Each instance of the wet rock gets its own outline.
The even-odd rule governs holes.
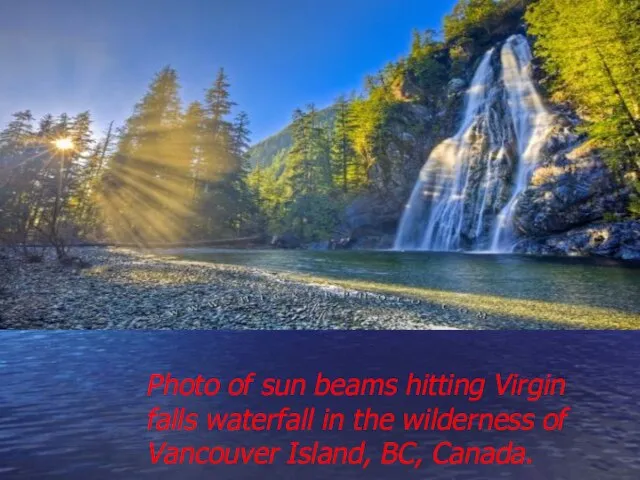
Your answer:
[[[517,205],[515,222],[517,228],[524,236],[541,237],[568,231],[587,224],[600,221],[609,215],[621,214],[625,212],[630,190],[619,184],[597,153],[592,150],[578,146],[567,154],[561,153],[553,156],[540,164],[533,173],[530,186],[522,195]]]
[[[515,247],[515,252],[520,253],[542,255],[576,256],[600,256],[628,260],[640,261],[640,221],[628,221],[607,224],[603,223],[575,229],[563,233],[542,238],[521,240]]]
[[[350,236],[358,238],[368,234],[391,233],[395,231],[398,214],[395,208],[384,201],[384,199],[376,195],[369,195],[360,197],[353,201],[347,208],[345,212],[345,226]]]

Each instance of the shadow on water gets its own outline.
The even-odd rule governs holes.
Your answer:
[[[340,280],[361,280],[381,285],[397,285],[449,292],[489,295],[509,299],[534,300],[561,304],[609,308],[634,314],[640,312],[640,269],[638,265],[607,259],[561,258],[506,255],[423,252],[357,251],[317,252],[313,251],[184,249],[162,252],[193,260],[246,266]]]

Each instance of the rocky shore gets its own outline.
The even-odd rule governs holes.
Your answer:
[[[28,263],[13,254],[3,253],[0,262],[0,328],[23,329],[413,329],[552,328],[567,328],[544,322],[526,321],[501,315],[485,314],[404,295],[395,296],[288,278],[286,274],[235,266],[177,260],[121,249],[85,248],[73,252],[90,267],[62,266],[51,257],[37,263]]]

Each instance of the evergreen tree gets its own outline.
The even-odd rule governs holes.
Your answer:
[[[226,119],[232,109],[236,104],[230,100],[230,95],[229,90],[230,84],[227,76],[223,68],[220,68],[213,85],[206,91],[205,98],[206,103],[213,127],[215,132],[222,131],[229,128],[230,124]]]
[[[332,158],[333,182],[340,187],[345,194],[349,192],[351,188],[360,183],[357,177],[365,172],[358,172],[356,162],[356,155],[352,143],[352,136],[355,128],[352,116],[352,111],[350,103],[342,96],[338,98],[335,104],[337,112],[332,140]]]
[[[499,9],[499,2],[495,0],[459,0],[454,7],[453,12],[445,17],[444,22],[444,29],[445,41],[449,42],[463,38],[472,38],[483,43],[487,40],[495,26],[500,22]]]
[[[190,194],[193,202],[197,202],[202,189],[202,180],[206,178],[205,163],[205,152],[206,146],[205,139],[208,133],[207,128],[207,119],[205,111],[201,103],[196,101],[191,103],[188,107],[184,118],[183,129],[186,139],[188,147],[188,155],[192,171],[192,182]]]
[[[33,142],[34,136],[33,117],[30,110],[13,113],[13,119],[0,134],[0,238],[7,241],[26,242],[34,217],[33,210],[28,207],[36,200],[37,195],[33,190],[34,182],[43,165],[43,155],[47,150]]]
[[[65,259],[68,242],[78,235],[78,208],[86,177],[86,161],[84,154],[89,151],[93,142],[90,129],[91,122],[88,111],[73,117],[63,114],[56,118],[48,114],[40,120],[37,131],[33,126],[34,120],[29,111],[15,113],[14,119],[0,135],[0,164],[4,166],[3,183],[0,187],[0,209],[2,213],[0,224],[0,237],[13,243],[48,242],[55,247],[59,258]],[[63,150],[57,147],[56,140],[71,139],[72,148]]]
[[[133,114],[127,121],[121,132],[119,142],[110,173],[111,189],[107,206],[113,232],[119,239],[144,243],[177,241],[185,235],[185,225],[191,217],[188,200],[191,183],[188,143],[184,141],[177,74],[172,68],[166,67],[158,73],[152,82],[148,92],[136,106]]]
[[[567,0],[539,0],[531,5],[526,16],[532,34],[536,35],[536,50],[552,80],[551,88],[555,93],[555,100],[572,102],[587,121],[586,129],[594,143],[602,148],[611,166],[632,184],[639,181],[640,166],[640,52],[640,0],[585,0],[578,3]],[[632,211],[640,215],[640,201],[631,207]]]
[[[234,103],[230,100],[226,76],[221,69],[212,87],[206,93],[205,104],[193,102],[183,116],[176,71],[167,66],[157,74],[125,125],[114,136],[111,124],[105,137],[96,143],[93,139],[89,112],[71,116],[64,113],[57,117],[46,115],[37,124],[29,111],[15,113],[13,120],[0,134],[0,239],[24,243],[43,240],[55,246],[60,258],[64,258],[70,239],[108,237],[112,240],[142,244],[174,242],[199,235],[203,238],[216,238],[252,232],[255,227],[255,203],[247,184],[246,164],[249,141],[248,116],[241,111],[232,123],[228,118]],[[71,148],[60,148],[60,139],[68,139]]]
[[[413,29],[412,32],[412,42],[411,47],[410,56],[417,56],[419,55],[422,48],[422,38],[420,33],[418,29]]]
[[[234,169],[227,177],[227,181],[229,185],[228,193],[233,202],[232,214],[230,218],[230,223],[233,230],[239,235],[246,233],[253,227],[256,213],[255,202],[247,183],[248,153],[250,142],[249,118],[246,112],[240,111],[236,116],[232,125],[231,134],[230,152],[235,160],[235,165]]]
[[[246,182],[246,167],[249,138],[248,117],[244,112],[239,113],[234,121],[228,120],[235,103],[230,100],[229,83],[224,70],[220,69],[212,86],[205,94],[204,121],[205,128],[201,144],[201,157],[197,171],[199,190],[197,195],[199,216],[202,222],[202,235],[209,236],[239,235],[251,221],[252,213],[251,197]]]

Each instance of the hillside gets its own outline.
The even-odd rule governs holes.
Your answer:
[[[276,157],[285,155],[292,144],[292,129],[290,124],[282,130],[260,141],[251,147],[249,151],[249,161],[252,169],[259,164],[262,168],[270,166]],[[331,106],[317,112],[319,123],[323,126],[327,126],[332,127],[335,119],[335,109]]]
[[[638,10],[609,0],[588,0],[579,6],[567,0],[460,0],[444,21],[444,40],[431,31],[415,32],[409,53],[365,80],[365,94],[336,105],[334,128],[319,129],[316,112],[298,111],[293,125],[253,147],[252,162],[265,166],[249,179],[258,196],[266,231],[296,237],[303,243],[319,242],[330,247],[391,248],[429,250],[517,252],[562,255],[598,255],[625,258],[640,258],[640,194],[640,131],[633,55],[627,45],[640,45],[640,30],[635,27],[616,37],[616,23],[601,23],[605,10],[615,12],[618,24],[638,24]],[[604,41],[597,49],[583,48],[594,35]],[[577,31],[576,38],[566,38],[567,28]]]

